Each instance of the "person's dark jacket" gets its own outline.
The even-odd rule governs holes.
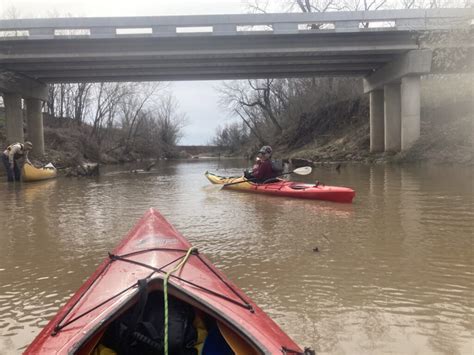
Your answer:
[[[256,164],[253,168],[252,172],[252,176],[258,181],[256,182],[264,182],[264,181],[272,178],[274,174],[273,173],[272,165],[270,160],[262,160]]]

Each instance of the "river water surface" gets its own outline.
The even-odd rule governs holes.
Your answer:
[[[352,205],[274,197],[219,190],[208,183],[203,174],[207,169],[223,175],[238,175],[247,162],[235,160],[218,161],[198,160],[190,162],[163,162],[149,173],[134,174],[121,167],[103,169],[101,177],[88,179],[63,178],[37,183],[10,185],[2,181],[0,187],[0,354],[19,354],[62,305],[151,206],[159,211],[239,286],[302,346],[310,346],[320,354],[473,354],[473,314],[473,169],[456,166],[376,166],[354,165],[343,166],[339,173],[333,168],[315,168],[313,174],[305,177],[292,176],[294,180],[349,186],[358,192]]]

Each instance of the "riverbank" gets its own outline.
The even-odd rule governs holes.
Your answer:
[[[320,141],[309,144],[299,149],[276,151],[277,155],[285,156],[290,160],[298,160],[313,164],[335,162],[390,163],[423,162],[439,163],[443,164],[450,163],[469,165],[474,165],[473,148],[473,133],[472,114],[466,113],[458,117],[450,117],[444,120],[432,117],[421,121],[421,134],[419,139],[408,151],[397,153],[370,153],[369,123],[361,120],[345,130],[339,132],[328,138],[323,137]]]
[[[370,153],[369,124],[367,118],[362,115],[358,117],[354,117],[349,125],[344,129],[336,128],[316,137],[313,141],[297,148],[275,146],[274,156],[292,161],[295,166],[308,165],[350,163],[379,164],[390,163],[421,162],[430,162],[444,164],[451,163],[474,166],[473,147],[473,132],[472,115],[469,105],[464,104],[458,108],[459,114],[449,117],[446,110],[431,110],[423,112],[420,138],[412,148],[402,153]],[[142,163],[145,167],[152,159],[146,159],[134,154],[124,156],[111,152],[101,154],[95,146],[90,146],[87,142],[87,134],[86,130],[57,127],[45,125],[45,155],[40,158],[32,158],[33,163],[38,166],[44,165],[51,162],[60,169],[60,174],[81,175],[79,166],[85,163],[116,164],[131,162]],[[225,158],[225,153],[218,150],[214,147],[198,146],[190,147],[177,147],[177,159]],[[0,136],[3,145],[4,139]],[[4,175],[3,168],[0,173]]]

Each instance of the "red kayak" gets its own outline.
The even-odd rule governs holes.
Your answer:
[[[155,210],[149,210],[126,237],[38,335],[26,350],[24,354],[163,354],[309,354],[314,352],[307,349],[303,350],[293,341],[251,300],[219,271]]]
[[[247,192],[286,197],[328,201],[344,203],[351,203],[355,195],[355,191],[347,187],[325,185],[318,182],[313,184],[294,182],[281,179],[275,179],[275,181],[261,184],[253,182],[242,177],[224,177],[206,171],[205,175],[211,183],[223,185],[225,189]]]

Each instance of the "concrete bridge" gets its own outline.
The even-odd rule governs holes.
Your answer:
[[[365,92],[370,94],[371,152],[407,150],[420,135],[420,76],[431,71],[432,51],[420,47],[419,35],[428,31],[445,31],[455,28],[472,26],[473,9],[434,9],[428,10],[403,10],[350,12],[149,17],[29,19],[0,20],[0,91],[3,95],[6,113],[7,138],[10,142],[24,140],[21,100],[26,102],[28,138],[33,142],[37,154],[42,154],[44,149],[41,106],[42,101],[47,100],[47,84],[65,82],[141,81],[201,80],[323,76],[364,76]]]

